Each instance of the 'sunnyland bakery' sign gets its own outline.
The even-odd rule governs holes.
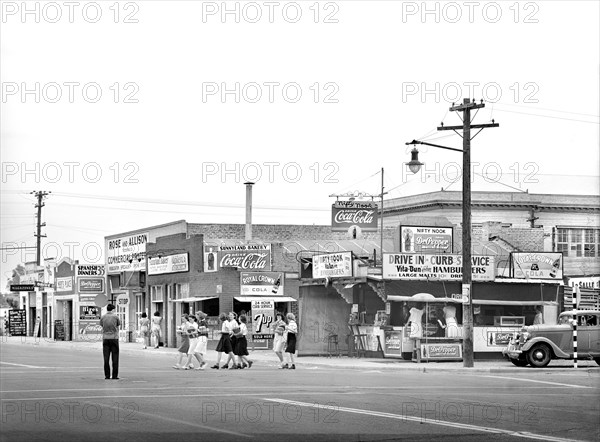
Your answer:
[[[453,227],[419,226],[400,226],[400,249],[401,253],[452,253],[453,249]]]
[[[518,278],[551,279],[562,280],[563,276],[562,253],[558,252],[515,252],[511,254],[511,265],[513,277]]]
[[[313,266],[313,278],[324,278],[347,277],[352,277],[352,252],[340,252],[338,253],[333,253],[321,255],[314,255],[312,264]]]
[[[107,260],[108,272],[112,273],[124,271],[146,271],[146,245],[149,237],[148,233],[139,234],[106,240],[105,245]]]
[[[246,245],[238,245],[226,246],[222,245],[218,247],[218,256],[219,268],[228,267],[235,267],[244,270],[258,270],[271,271],[271,244],[248,244]]]
[[[462,279],[462,256],[449,254],[434,255],[418,254],[390,254],[384,253],[383,270],[383,279],[427,279],[458,280]],[[495,261],[493,256],[472,256],[472,279],[478,281],[493,281],[495,278]]]
[[[167,256],[155,257],[148,259],[148,275],[154,275],[172,273],[185,272],[189,271],[189,253],[183,253]]]
[[[240,272],[240,289],[241,295],[261,295],[276,296],[283,295],[284,289],[283,291],[284,274],[279,272]]]
[[[378,205],[374,202],[340,201],[336,201],[332,206],[332,231],[347,231],[352,226],[357,226],[363,231],[378,231]]]

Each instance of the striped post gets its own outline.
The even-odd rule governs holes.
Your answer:
[[[578,285],[574,285],[572,293],[573,320],[573,348],[574,368],[577,369],[577,316],[576,312],[577,306],[577,298],[579,289]]]

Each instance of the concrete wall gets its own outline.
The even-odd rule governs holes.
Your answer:
[[[329,334],[337,334],[338,338],[340,351],[348,351],[346,338],[349,333],[348,323],[351,307],[333,288],[321,286],[301,286],[300,291],[300,314],[298,344],[298,354],[305,356],[310,355],[323,354],[327,353],[327,338]]]

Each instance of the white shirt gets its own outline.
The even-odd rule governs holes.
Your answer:
[[[296,322],[292,320],[291,319],[288,325],[287,324],[286,330],[290,333],[296,334],[298,330]]]
[[[420,310],[414,307],[410,309],[410,314],[409,321],[412,323],[421,324],[422,317],[423,313],[423,310]]]
[[[248,332],[248,330],[246,324],[242,323],[239,324],[241,334],[244,336],[246,336]]]

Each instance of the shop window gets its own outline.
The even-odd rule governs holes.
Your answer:
[[[151,286],[150,289],[151,297],[151,301],[154,302],[162,302],[163,300],[163,286]]]
[[[186,283],[182,284],[175,284],[175,299],[183,299],[188,298],[190,297],[189,292],[189,283]]]

